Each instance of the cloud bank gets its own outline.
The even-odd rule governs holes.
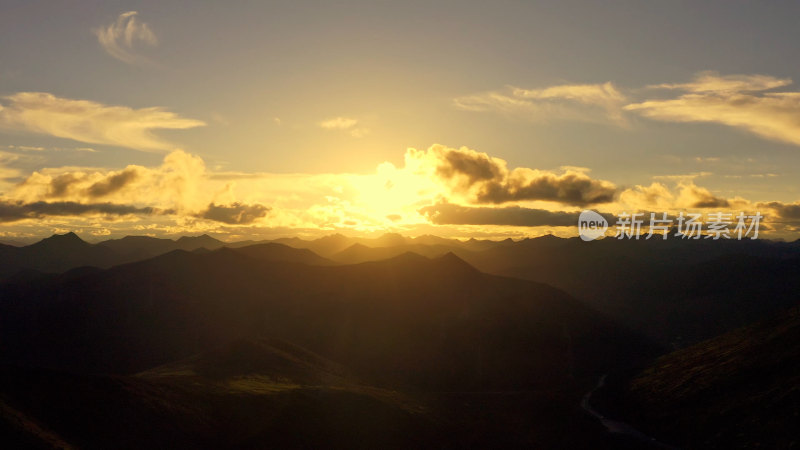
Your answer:
[[[37,219],[50,216],[81,216],[90,215],[113,216],[170,214],[174,211],[156,209],[149,207],[137,207],[129,205],[109,203],[92,203],[88,204],[73,202],[40,202],[26,203],[19,201],[0,200],[0,223],[13,222],[25,219]]]
[[[498,207],[472,207],[447,203],[438,203],[418,209],[419,213],[432,223],[439,225],[493,225],[530,227],[545,226],[575,226],[578,221],[579,212],[550,211],[541,209],[527,208],[518,206]]]

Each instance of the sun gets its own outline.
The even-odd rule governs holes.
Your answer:
[[[417,210],[421,205],[429,202],[441,189],[434,180],[425,175],[413,172],[406,168],[399,169],[389,162],[379,164],[374,174],[358,177],[353,180],[353,184],[358,193],[355,202],[365,213],[379,222],[394,223],[403,223],[416,222],[420,220]]]

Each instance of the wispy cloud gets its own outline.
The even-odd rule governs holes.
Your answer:
[[[705,71],[696,75],[693,81],[686,83],[667,83],[647,86],[652,89],[674,89],[687,91],[697,93],[728,93],[763,91],[785,86],[792,84],[792,80],[787,78],[781,79],[766,75],[730,75],[722,76],[715,72]]]
[[[334,117],[336,118],[327,119],[319,123],[320,127],[326,130],[333,130],[344,131],[357,138],[365,136],[370,131],[366,128],[359,126],[359,122],[357,119],[344,117]]]
[[[88,143],[110,145],[150,151],[172,149],[172,145],[154,135],[152,131],[158,129],[186,129],[206,125],[202,121],[185,118],[158,107],[135,109],[123,106],[110,106],[86,100],[77,100],[57,97],[49,93],[37,92],[21,92],[4,98],[5,105],[0,104],[0,127],[4,128],[49,135]]]
[[[531,89],[510,86],[504,89],[463,96],[454,99],[454,105],[461,110],[501,114],[512,118],[535,121],[555,119],[611,123],[623,126],[629,126],[627,113],[636,113],[653,120],[688,123],[693,122],[717,123],[745,130],[766,139],[800,145],[800,91],[775,91],[792,84],[792,80],[763,74],[721,75],[715,72],[699,72],[690,82],[653,84],[643,89],[629,91],[640,98],[633,102],[611,82],[599,84],[567,84]],[[658,95],[653,90],[678,91],[678,94]]]
[[[626,122],[621,110],[627,99],[610,81],[602,84],[565,84],[536,89],[527,89],[516,87],[510,87],[501,91],[492,91],[459,97],[453,100],[457,108],[468,111],[500,113],[534,121],[542,121],[550,119],[567,119],[589,121],[610,121],[624,126]]]
[[[626,110],[636,112],[651,119],[672,122],[696,122],[717,123],[742,129],[768,139],[800,145],[800,92],[763,92],[791,84],[791,79],[781,79],[764,75],[740,75],[722,76],[706,72],[699,75],[691,83],[655,85],[654,87],[687,91],[683,95],[670,99],[649,100],[624,106]]]
[[[156,46],[158,41],[155,35],[147,24],[138,20],[136,11],[123,12],[112,24],[106,26],[97,28],[93,30],[104,50],[110,55],[117,59],[129,64],[133,64],[147,62],[148,59],[136,53],[135,48],[136,44],[139,43],[150,46]]]

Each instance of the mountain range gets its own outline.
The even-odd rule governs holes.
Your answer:
[[[89,244],[70,232],[28,246],[0,248],[0,440],[22,448],[320,448],[658,448],[655,443],[607,433],[601,422],[581,411],[581,400],[600,378],[612,373],[615,387],[598,406],[606,413],[623,418],[663,442],[729,448],[739,442],[768,443],[790,448],[793,441],[770,441],[769,430],[791,437],[788,415],[798,411],[792,388],[797,374],[782,367],[795,359],[796,310],[800,273],[798,242],[678,240],[585,242],[548,236],[520,241],[460,241],[428,236],[411,239],[396,235],[364,240],[335,235],[311,241],[296,239],[226,243],[205,235],[174,240],[135,236]],[[745,413],[764,400],[774,413]],[[692,431],[695,421],[707,427],[712,437]],[[765,322],[730,331],[768,316]]]
[[[25,247],[0,246],[0,278],[31,278],[40,273],[57,273],[83,266],[106,268],[159,256],[177,250],[196,252],[225,248],[237,249],[259,259],[301,262],[313,265],[345,265],[390,259],[409,252],[432,258],[452,253],[483,272],[544,283],[561,289],[601,312],[665,345],[678,348],[716,335],[792,305],[795,291],[800,285],[800,241],[782,242],[763,240],[683,240],[675,236],[665,240],[630,240],[604,239],[591,242],[547,236],[519,241],[457,240],[427,235],[413,238],[390,233],[377,238],[353,238],[336,234],[313,240],[289,238],[266,241],[224,242],[206,235],[171,240],[140,236],[131,236],[89,244],[72,233],[54,236]],[[300,254],[291,249],[302,249],[306,253]]]

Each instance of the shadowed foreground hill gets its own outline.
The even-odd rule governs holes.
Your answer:
[[[434,433],[435,424],[424,405],[397,392],[359,384],[344,374],[337,365],[294,345],[274,340],[239,340],[193,358],[152,369],[135,376],[82,375],[49,370],[0,366],[0,441],[14,446],[27,444],[31,448],[73,447],[78,448],[209,448],[411,448],[440,441]]]
[[[662,357],[632,380],[628,394],[631,412],[649,433],[688,448],[706,449],[759,448],[782,449],[796,448],[800,443],[799,418],[800,404],[800,308],[796,307],[783,314]]]
[[[385,385],[454,390],[558,385],[571,377],[595,373],[636,358],[654,348],[558,290],[540,284],[482,274],[452,254],[433,260],[409,253],[387,261],[330,267],[262,261],[225,248],[202,255],[177,251],[149,260],[104,270],[74,271],[30,282],[7,283],[0,288],[0,356],[7,361],[85,372],[133,373],[185,357],[242,336],[274,336],[298,344],[346,366],[368,381]]]
[[[618,449],[635,448],[613,439],[577,408],[578,397],[568,390],[529,391],[406,393],[362,384],[347,372],[343,367],[298,346],[276,339],[239,339],[204,353],[129,376],[79,374],[50,370],[0,366],[0,442],[10,448],[79,448],[96,449],[119,448],[199,448],[203,449],[308,448],[553,448]]]

